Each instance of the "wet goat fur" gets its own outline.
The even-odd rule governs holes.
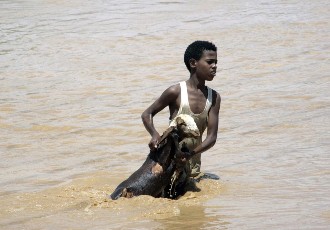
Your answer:
[[[179,147],[179,142],[178,129],[175,127],[169,127],[163,134],[158,147],[156,151],[151,151],[142,166],[136,171],[127,179],[121,183],[117,187],[110,197],[114,200],[120,197],[129,197],[141,195],[150,195],[156,197],[160,197],[165,187],[171,183],[171,177],[176,170],[182,170],[177,168],[183,165],[176,164],[175,157]]]

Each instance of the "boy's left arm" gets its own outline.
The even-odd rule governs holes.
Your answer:
[[[218,127],[219,115],[221,101],[221,97],[218,93],[214,91],[216,95],[215,101],[211,107],[209,112],[208,121],[207,131],[207,135],[204,141],[191,152],[191,156],[195,155],[196,154],[201,153],[213,147],[216,142],[217,138]]]

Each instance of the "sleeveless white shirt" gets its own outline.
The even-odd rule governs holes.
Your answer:
[[[186,83],[185,81],[181,82],[180,81],[181,95],[181,100],[180,107],[178,111],[177,116],[181,114],[186,114],[192,116],[200,132],[200,137],[201,139],[202,135],[206,128],[208,123],[208,114],[210,109],[212,105],[212,89],[208,87],[207,86],[208,92],[208,94],[206,102],[204,109],[201,113],[197,114],[193,113],[190,108],[188,97],[188,93]]]
[[[208,114],[210,109],[212,105],[212,89],[207,86],[208,91],[208,95],[206,101],[204,109],[201,113],[197,114],[193,113],[190,108],[186,83],[185,81],[180,82],[181,94],[181,98],[180,107],[178,111],[177,116],[181,114],[186,114],[191,116],[194,120],[200,132],[199,138],[195,139],[193,138],[189,140],[185,140],[187,147],[191,151],[202,142],[202,135],[206,128],[208,123]],[[197,176],[200,172],[201,162],[201,153],[195,155],[189,160],[189,164],[186,167],[186,172],[189,176],[193,176],[193,177]]]

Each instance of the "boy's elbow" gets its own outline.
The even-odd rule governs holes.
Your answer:
[[[141,118],[143,122],[148,120],[150,117],[151,116],[150,113],[149,114],[147,110],[146,110],[141,114]]]
[[[212,138],[211,136],[210,143],[210,147],[213,147],[215,144],[217,140],[217,136],[213,136]]]
[[[215,145],[216,141],[216,139],[214,140],[212,140],[210,144],[210,147],[213,147]]]
[[[146,119],[146,115],[144,111],[141,115],[142,122],[143,121],[147,120]]]

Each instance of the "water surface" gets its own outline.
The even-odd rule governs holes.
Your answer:
[[[29,1],[3,0],[0,4],[0,141],[1,162],[0,187],[0,228],[7,229],[189,229],[328,229],[330,225],[330,165],[329,44],[329,16],[330,4],[325,1],[210,1],[90,1],[33,0]],[[218,139],[215,146],[202,155],[202,171],[219,176],[220,180],[206,179],[197,184],[201,191],[188,193],[176,202],[144,196],[114,201],[105,198],[116,186],[142,164],[147,154],[149,137],[140,120],[140,115],[167,87],[190,77],[183,63],[183,54],[187,45],[196,40],[210,40],[218,46],[218,74],[208,85],[219,92],[222,98]],[[168,124],[168,110],[156,116],[155,123],[160,133]]]

